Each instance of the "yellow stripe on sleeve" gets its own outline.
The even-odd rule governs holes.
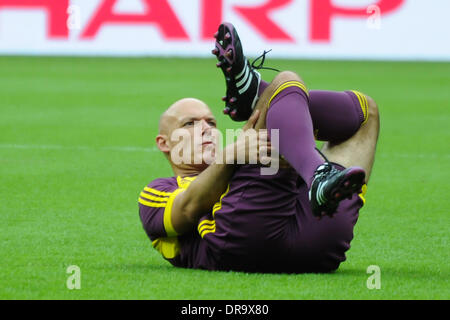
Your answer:
[[[166,207],[167,204],[165,202],[163,203],[157,202],[153,202],[147,201],[141,198],[139,198],[138,201],[140,203],[143,205],[150,207]]]
[[[186,190],[185,189],[179,188],[172,192],[168,199],[166,207],[164,213],[164,220],[163,218],[164,223],[164,227],[168,237],[175,236],[179,235],[178,234],[173,227],[172,222],[172,218],[171,220],[173,202],[176,196],[182,192]]]
[[[271,100],[272,101],[280,92],[289,87],[298,87],[303,91],[309,96],[309,93],[305,85],[302,83],[298,81],[289,81],[284,83],[279,87],[277,89],[270,99],[268,103],[270,107]]]
[[[167,203],[168,198],[161,197],[155,196],[150,195],[144,192],[141,192],[140,197],[150,200],[158,202],[162,202]]]
[[[149,192],[158,196],[168,197],[173,193],[169,192],[165,192],[154,189],[153,188],[145,187],[144,190],[145,191]]]

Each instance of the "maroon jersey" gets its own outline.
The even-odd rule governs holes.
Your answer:
[[[200,268],[212,270],[235,270],[265,272],[285,272],[328,271],[336,269],[345,258],[345,253],[349,248],[353,235],[353,228],[363,201],[356,194],[352,199],[342,201],[334,218],[324,217],[320,221],[312,215],[307,196],[307,187],[293,169],[280,169],[276,175],[264,176],[260,174],[260,167],[255,165],[246,165],[238,168],[232,178],[227,189],[214,206],[209,214],[204,215],[198,222],[196,230],[183,235],[178,235],[171,224],[171,212],[173,199],[195,179],[195,177],[180,177],[162,178],[154,180],[141,192],[139,200],[140,215],[144,228],[154,247],[172,264],[179,267]]]

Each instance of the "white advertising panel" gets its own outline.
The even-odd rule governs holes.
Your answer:
[[[21,54],[26,55],[102,55],[127,56],[208,56],[213,46],[213,35],[221,21],[231,21],[238,29],[246,54],[256,56],[264,50],[272,49],[271,57],[331,59],[450,60],[450,21],[447,17],[450,11],[450,0],[422,0],[0,0],[0,54],[7,55]]]

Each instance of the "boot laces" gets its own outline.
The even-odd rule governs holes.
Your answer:
[[[269,51],[264,50],[263,54],[258,57],[251,63],[251,67],[254,69],[259,70],[263,69],[268,70],[277,71],[275,72],[280,72],[280,70],[274,68],[266,67],[263,66],[264,64],[267,53],[271,52],[272,50],[273,49],[267,50]],[[261,60],[258,65],[256,64],[258,60],[260,60],[261,58]]]

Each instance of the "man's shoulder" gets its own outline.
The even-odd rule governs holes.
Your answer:
[[[153,190],[165,192],[171,192],[178,188],[177,178],[175,177],[166,177],[162,178],[158,178],[151,181],[144,189],[144,190],[149,191]]]
[[[173,177],[159,178],[155,179],[148,184],[142,191],[140,195],[139,202],[140,204],[152,207],[162,207],[168,203],[170,197],[173,196],[173,197],[180,193],[181,189],[186,189],[195,178],[196,177],[187,177],[183,178],[179,176],[177,177]],[[150,199],[153,202],[149,202]]]
[[[148,185],[144,187],[140,194],[138,201],[142,210],[143,209],[147,210],[150,208],[156,209],[165,208],[170,197],[178,187],[176,177],[169,177],[165,178],[159,178],[152,180]]]
[[[177,181],[176,177],[169,177],[165,178],[158,178],[151,181],[148,185],[144,187],[140,194],[139,201],[140,204],[149,207],[164,207],[171,194],[178,188]]]

